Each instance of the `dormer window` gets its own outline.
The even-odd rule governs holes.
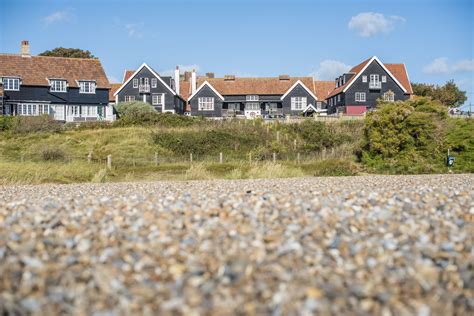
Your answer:
[[[4,90],[9,91],[19,91],[19,88],[20,82],[19,78],[3,78],[3,84]]]
[[[96,83],[93,81],[79,81],[79,85],[80,89],[79,91],[80,93],[91,94],[95,94],[96,87]]]
[[[67,84],[66,80],[51,79],[50,82],[50,91],[53,92],[67,92]]]
[[[259,100],[259,96],[257,95],[247,95],[246,97],[246,101],[257,101]]]

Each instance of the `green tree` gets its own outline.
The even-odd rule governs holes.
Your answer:
[[[89,51],[76,48],[69,48],[57,47],[59,48],[55,48],[52,50],[47,50],[39,54],[39,56],[59,57],[78,58],[97,58]]]
[[[449,80],[446,84],[442,86],[430,84],[418,83],[412,83],[413,91],[415,95],[425,97],[429,97],[444,104],[445,106],[452,107],[452,106],[457,107],[463,104],[467,99],[466,92],[459,89],[459,87],[455,84],[453,80]]]

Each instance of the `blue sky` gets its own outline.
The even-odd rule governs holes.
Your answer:
[[[411,81],[441,84],[452,78],[464,90],[468,91],[469,102],[474,102],[474,41],[473,37],[474,15],[473,0],[401,1],[363,0],[330,1],[290,0],[214,0],[136,1],[0,0],[0,53],[15,53],[19,51],[20,40],[30,40],[31,52],[35,54],[60,46],[87,49],[100,58],[111,81],[121,80],[124,69],[133,69],[146,62],[161,73],[169,73],[178,63],[183,70],[195,68],[201,73],[214,71],[217,75],[234,74],[238,76],[273,76],[281,74],[296,76],[315,75],[317,79],[333,79],[339,73],[373,55],[385,62],[402,62],[406,64]]]

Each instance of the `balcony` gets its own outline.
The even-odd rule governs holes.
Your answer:
[[[369,85],[369,89],[376,90],[381,89],[381,82],[370,82]]]
[[[139,93],[150,93],[150,85],[148,84],[140,84],[139,87]]]

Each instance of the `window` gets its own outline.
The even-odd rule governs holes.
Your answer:
[[[355,101],[358,102],[365,102],[366,100],[366,93],[364,92],[356,92],[355,95]]]
[[[19,79],[17,78],[3,78],[3,82],[4,90],[17,91],[19,90]]]
[[[151,86],[152,88],[156,88],[157,86],[157,79],[156,78],[152,78],[151,81]]]
[[[259,96],[257,95],[247,95],[246,97],[246,101],[257,101],[259,100]]]
[[[80,106],[75,105],[73,106],[69,106],[69,110],[68,112],[69,116],[76,116],[76,117],[80,116]]]
[[[306,109],[307,102],[307,98],[305,97],[292,97],[291,100],[291,109],[294,110],[303,110],[305,107]]]
[[[126,96],[128,95],[124,96],[124,102],[131,102],[135,101],[135,96]]]
[[[382,83],[386,83],[387,82],[387,78],[384,74],[381,78]]]
[[[337,97],[337,101],[340,102],[341,101],[341,97],[340,93]]]
[[[81,81],[79,82],[80,90],[79,92],[82,93],[94,94],[95,92],[96,87],[96,83],[92,81]]]
[[[394,102],[394,93],[390,90],[388,91],[387,92],[383,94],[383,100],[389,102]]]
[[[214,109],[214,97],[200,97],[198,100],[198,110],[209,111],[215,110]]]
[[[67,85],[65,80],[50,80],[50,91],[53,92],[66,92]]]
[[[164,94],[153,94],[152,97],[152,105],[163,105],[164,103]]]
[[[322,104],[319,100],[316,104],[316,108],[319,109],[323,108],[322,107]]]
[[[365,75],[363,76],[362,77],[362,82],[366,83],[367,81],[367,76]]]
[[[92,117],[96,117],[97,115],[97,106],[82,106],[82,114],[83,116]]]
[[[133,79],[133,88],[138,88],[138,79]]]
[[[260,110],[260,104],[258,103],[248,103],[245,105],[245,109],[248,110]]]
[[[372,74],[371,73],[370,78],[369,88],[380,88],[381,86],[380,80],[379,79],[379,75],[377,74]]]
[[[38,115],[49,114],[49,105],[47,104],[39,104],[38,107]]]

